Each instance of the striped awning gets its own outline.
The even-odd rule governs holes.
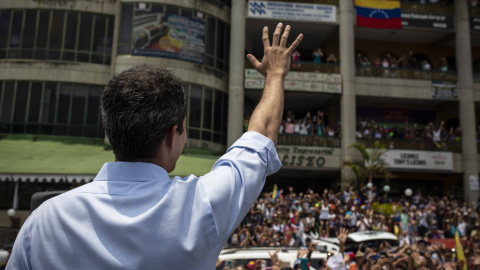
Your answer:
[[[0,174],[0,182],[36,182],[40,183],[44,182],[49,183],[74,183],[72,182],[81,183],[87,183],[93,181],[96,175],[82,174],[70,174],[66,175],[54,174]]]

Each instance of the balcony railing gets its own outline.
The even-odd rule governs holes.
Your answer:
[[[446,151],[458,153],[461,153],[461,143],[453,142],[440,142],[436,143],[423,140],[419,141],[420,140],[393,139],[367,139],[361,138],[356,141],[363,143],[367,148],[373,145],[374,142],[379,142],[384,143],[387,149],[406,149],[413,150],[436,151]]]
[[[300,62],[300,64],[298,68],[295,67],[297,66],[292,65],[289,71],[308,72],[329,73],[339,74],[340,72],[340,68],[339,64],[326,64],[328,63],[315,64],[311,62]],[[246,61],[245,64],[245,68],[248,69],[252,69],[254,68],[252,64],[248,61]]]
[[[376,77],[393,78],[410,79],[433,80],[440,80],[457,81],[457,75],[455,71],[451,71],[445,72],[435,70],[429,71],[425,71],[416,69],[398,68],[394,69],[377,67],[356,67],[356,76],[369,76]]]
[[[278,144],[289,145],[313,146],[334,147],[340,147],[341,138],[337,137],[325,136],[309,135],[287,134],[279,134],[278,139]]]

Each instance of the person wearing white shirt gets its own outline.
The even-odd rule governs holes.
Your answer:
[[[276,27],[272,42],[268,37],[268,27],[263,28],[264,55],[261,63],[252,55],[246,55],[258,72],[265,76],[265,85],[262,98],[251,116],[248,131],[228,149],[227,153],[216,162],[210,172],[203,176],[168,177],[174,169],[186,142],[186,95],[180,80],[167,69],[145,65],[134,67],[115,76],[105,87],[102,98],[102,121],[117,161],[105,164],[92,182],[48,200],[35,210],[24,223],[16,240],[6,269],[155,269],[167,267],[171,269],[213,269],[223,245],[248,212],[259,195],[267,176],[279,170],[282,165],[275,150],[284,104],[284,79],[290,68],[291,55],[302,39],[300,34],[288,49],[286,43],[290,30],[288,25],[282,33],[283,27],[281,23]]]

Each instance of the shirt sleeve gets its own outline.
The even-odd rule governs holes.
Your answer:
[[[253,204],[260,194],[265,182],[266,176],[270,175],[278,171],[282,165],[272,141],[266,137],[256,132],[246,132],[241,138],[237,140],[219,160],[214,165],[212,171],[204,176],[200,177],[199,182],[210,204],[212,210],[219,239],[223,244],[245,216]]]
[[[6,270],[28,269],[32,269],[30,252],[31,248],[31,242],[30,231],[29,229],[32,218],[29,217],[22,226],[16,239],[8,262],[6,268]]]

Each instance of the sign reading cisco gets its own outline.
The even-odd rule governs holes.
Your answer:
[[[327,22],[336,23],[336,6],[330,5],[309,4],[301,3],[276,2],[272,1],[256,1],[250,0],[248,10],[248,18],[257,18],[274,19],[296,21],[308,21]]]
[[[277,152],[280,159],[285,167],[295,167],[293,168],[308,167],[309,169],[318,168],[331,168],[338,169],[340,160],[340,152],[339,154],[340,149],[331,148],[315,147],[306,147],[286,146],[282,145],[282,146],[277,147]]]

